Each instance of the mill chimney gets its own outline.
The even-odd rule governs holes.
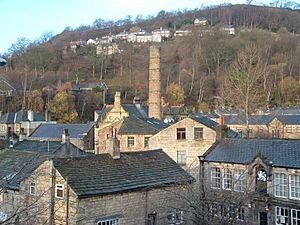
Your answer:
[[[149,101],[148,99],[149,105],[149,117],[152,118],[161,119],[161,85],[160,68],[161,48],[158,46],[151,46],[150,49],[149,71]]]

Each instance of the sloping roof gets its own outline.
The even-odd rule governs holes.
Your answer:
[[[279,115],[281,116],[276,116],[277,119],[282,123],[288,125],[300,125],[300,115]]]
[[[249,121],[250,125],[265,125],[270,123],[274,117],[273,115],[258,115],[254,116],[251,116]],[[225,120],[225,124],[228,125],[244,125],[246,124],[246,120],[244,116],[240,115],[231,115],[227,116],[224,116]]]
[[[30,121],[28,118],[28,110],[25,110],[23,109],[17,112],[10,112],[5,114],[0,117],[0,123],[11,124],[23,122]],[[33,112],[33,121],[45,121],[45,120],[44,116],[39,113]]]
[[[81,156],[88,155],[90,154],[81,150],[70,142],[68,146],[66,143],[62,143],[61,141],[53,141],[41,140],[43,141],[37,140],[23,140],[25,141],[20,141],[14,146],[14,150],[17,151],[29,152],[38,153],[43,153],[53,155],[77,156]]]
[[[44,155],[28,153],[29,152],[22,152],[10,150],[6,150],[0,154],[0,189],[4,187],[15,190],[19,190],[21,182],[32,174],[33,171],[46,160],[46,156]]]
[[[300,140],[269,139],[224,139],[218,144],[206,153],[204,159],[205,161],[224,162],[229,163],[248,164],[252,162],[258,154],[261,154],[265,159],[269,163],[276,167],[296,168],[300,168]]]
[[[161,130],[169,126],[169,125],[159,120],[152,118],[145,118],[141,119],[134,116],[125,117],[120,128],[118,132],[118,134],[155,134],[159,132]]]
[[[179,184],[191,182],[194,179],[185,171],[165,153],[161,150],[153,150],[148,151],[125,153],[121,153],[121,159],[114,159],[108,154],[102,154],[89,157],[66,159],[54,159],[54,166],[64,178],[68,178],[68,183],[75,192],[79,198],[122,192],[131,191],[144,188],[151,188],[169,185]]]
[[[127,112],[128,112],[130,116],[134,116],[140,118],[147,118],[148,116],[148,106],[144,105],[140,105],[140,107],[135,104],[122,104],[123,109]],[[112,110],[113,106],[114,105],[107,105],[101,110],[96,110],[95,112],[99,115],[98,120],[104,120],[109,112]]]
[[[214,130],[216,130],[219,125],[218,123],[204,116],[192,116],[194,117],[190,117],[194,120]],[[228,127],[226,131],[227,137],[231,138],[239,136],[238,135],[238,134],[229,128]]]
[[[69,134],[70,138],[83,138],[83,134],[87,133],[93,128],[94,124],[93,121],[85,124],[41,124],[30,136],[30,137],[37,138],[61,138],[64,129],[68,129]]]

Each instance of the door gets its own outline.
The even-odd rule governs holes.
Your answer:
[[[259,225],[268,225],[268,220],[267,215],[269,215],[265,212],[260,212],[259,215]]]

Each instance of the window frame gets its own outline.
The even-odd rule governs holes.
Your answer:
[[[223,171],[223,177],[222,175],[221,173],[223,188],[225,190],[233,190],[233,179],[234,175],[233,170],[226,168]]]
[[[149,146],[149,141],[150,137],[144,137],[144,148],[150,147]]]
[[[64,185],[62,184],[56,184],[55,187],[55,197],[59,199],[63,199],[64,197]],[[61,190],[62,196],[59,196],[57,195],[59,190],[60,192]]]
[[[119,218],[113,218],[115,219],[110,219],[100,220],[95,223],[98,225],[107,225],[107,221],[109,224],[110,225],[119,225]]]
[[[36,195],[37,194],[36,191],[37,193],[36,186],[36,182],[30,182],[29,185],[29,194],[32,195]],[[32,191],[33,190],[35,191]]]
[[[274,173],[273,176],[273,193],[275,197],[286,198],[288,198],[288,191],[289,193],[288,186],[289,186],[288,183],[289,183],[288,179],[288,175],[284,173]],[[283,178],[280,176],[284,176],[285,178],[282,184],[281,182],[283,181],[278,181],[281,183],[279,184],[277,184],[277,180],[279,180]],[[281,193],[282,191],[286,194],[284,195],[279,195],[277,194],[278,192]]]
[[[135,137],[133,136],[127,136],[127,147],[130,148],[135,146]]]
[[[216,189],[221,189],[222,187],[222,179],[221,168],[217,167],[211,167],[210,170],[210,178],[211,188]],[[215,176],[212,175],[215,174],[219,174],[219,177]],[[212,184],[217,184],[219,185],[214,185]],[[217,181],[219,182],[214,182]]]
[[[280,218],[281,221],[281,217],[284,217],[288,219],[288,221],[290,220],[289,211],[290,211],[289,208],[284,207],[280,207],[276,206],[275,209],[275,213],[274,211],[275,217],[275,225],[282,225],[282,223],[277,223],[277,219]],[[281,212],[279,216],[278,211],[279,210],[283,210],[286,212],[283,214],[287,213],[287,215],[282,215]]]
[[[290,199],[293,199],[300,200],[300,175],[290,175],[289,178],[289,195]],[[292,186],[292,177],[294,177],[298,179],[293,182],[295,183],[294,186]],[[299,196],[297,197],[292,196],[292,193],[298,193],[297,195]],[[292,188],[294,187],[297,191],[298,189],[298,192],[292,192]],[[299,183],[298,184],[298,185],[295,184]]]
[[[179,164],[181,166],[186,166],[187,164],[187,151],[185,150],[177,150],[177,164]],[[182,154],[183,153],[185,154]],[[183,159],[185,160],[182,160]]]
[[[300,215],[300,210],[296,209],[291,209],[290,213],[291,211],[291,224],[294,225],[299,224],[300,222],[300,217],[293,217],[293,215],[294,211],[295,213]],[[297,223],[294,223],[294,218],[295,218]]]
[[[245,192],[247,184],[247,181],[245,175],[246,171],[242,169],[235,169],[234,172],[234,183],[233,187],[234,186],[233,190],[237,192]]]
[[[186,128],[176,128],[176,134],[177,140],[186,140]]]
[[[202,127],[194,127],[194,140],[203,140],[204,138],[204,128]]]

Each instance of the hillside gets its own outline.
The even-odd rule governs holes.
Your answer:
[[[171,102],[169,86],[173,83],[180,85],[184,92],[186,105],[196,106],[200,109],[214,108],[216,104],[228,104],[216,102],[216,96],[223,96],[224,88],[231,67],[240,49],[250,43],[256,43],[268,68],[268,73],[263,82],[264,93],[261,98],[261,105],[265,107],[273,105],[293,105],[298,103],[299,90],[294,86],[300,77],[300,41],[299,37],[300,29],[300,10],[247,5],[225,5],[216,7],[180,12],[169,12],[161,11],[157,16],[145,19],[137,18],[133,21],[129,19],[125,19],[118,21],[104,21],[100,19],[94,22],[93,26],[82,26],[74,30],[68,28],[60,34],[43,43],[36,45],[28,45],[23,54],[14,55],[9,62],[9,70],[5,72],[17,86],[24,87],[24,80],[22,76],[27,69],[30,91],[37,89],[41,90],[48,85],[55,85],[58,81],[65,82],[69,81],[73,83],[100,80],[107,84],[111,93],[118,89],[122,89],[125,93],[126,101],[130,101],[134,95],[139,95],[143,101],[147,101],[148,75],[148,54],[150,43],[130,43],[122,41],[117,43],[121,53],[108,55],[96,55],[96,47],[87,45],[78,47],[75,52],[70,49],[70,41],[85,40],[99,38],[111,34],[115,35],[125,30],[127,31],[140,28],[150,32],[161,27],[168,29],[171,33],[170,37],[160,44],[162,48],[162,89],[167,101]],[[208,23],[206,27],[198,27],[193,25],[193,18],[207,17]],[[223,31],[223,26],[231,24],[236,30],[236,35],[229,35]],[[189,30],[191,34],[183,37],[174,37],[175,30]],[[173,101],[173,104],[181,104],[182,102]]]

